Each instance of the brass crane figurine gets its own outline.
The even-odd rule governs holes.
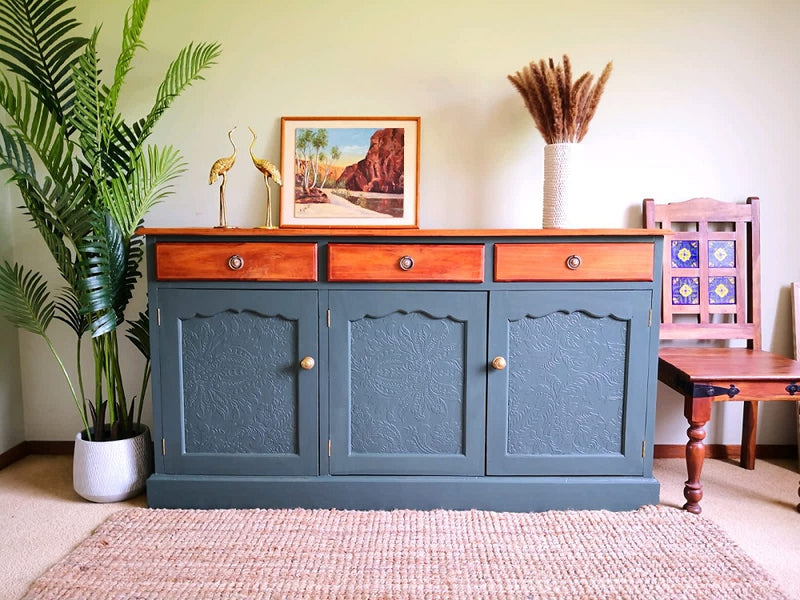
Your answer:
[[[217,159],[212,165],[209,176],[209,185],[213,184],[221,175],[222,181],[219,190],[220,203],[219,214],[219,223],[218,228],[227,228],[227,217],[225,201],[225,196],[226,174],[233,166],[236,158],[237,150],[231,136],[236,127],[236,125],[226,133],[233,148],[233,155]]]
[[[252,161],[256,168],[263,174],[266,188],[267,198],[265,224],[261,227],[270,229],[275,228],[272,221],[271,198],[271,192],[268,180],[273,179],[279,186],[283,185],[278,167],[264,159],[258,158],[253,155],[253,148],[257,138],[255,133],[251,127],[248,127],[253,137],[249,150]]]

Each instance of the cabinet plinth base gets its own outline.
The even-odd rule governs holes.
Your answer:
[[[459,510],[473,509],[518,512],[531,512],[549,510],[630,510],[659,502],[659,482],[653,478],[631,477],[506,477],[502,478],[414,477],[355,477],[351,476],[319,477],[264,477],[167,475],[157,474],[150,477],[147,484],[147,500],[150,508],[334,508],[343,510],[400,509],[428,510],[437,508]]]

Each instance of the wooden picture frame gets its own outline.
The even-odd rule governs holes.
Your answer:
[[[420,117],[281,117],[281,178],[280,227],[407,228],[418,228],[418,206]]]

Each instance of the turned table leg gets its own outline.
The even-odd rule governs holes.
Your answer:
[[[705,453],[704,440],[706,436],[705,425],[710,420],[711,412],[711,398],[694,398],[690,396],[685,396],[685,414],[690,426],[687,431],[689,440],[686,446],[686,459],[688,479],[685,483],[684,496],[687,501],[682,508],[694,514],[700,514],[702,510],[699,504],[703,496],[702,485],[700,480]]]
[[[758,413],[758,402],[752,401],[745,401],[743,404],[743,419],[742,438],[740,464],[743,468],[751,470],[755,469],[756,449],[756,437]]]

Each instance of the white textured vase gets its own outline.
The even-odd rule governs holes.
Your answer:
[[[97,442],[83,440],[81,433],[76,434],[73,464],[73,487],[80,496],[93,502],[104,503],[121,501],[138,495],[145,489],[148,476],[153,472],[153,448],[149,428],[143,425],[141,433],[134,437],[121,440]]]
[[[574,226],[574,219],[572,214],[575,210],[576,203],[580,201],[582,178],[581,168],[582,160],[582,149],[579,143],[557,143],[546,145],[544,149],[544,190],[542,227],[547,228],[562,228]]]

